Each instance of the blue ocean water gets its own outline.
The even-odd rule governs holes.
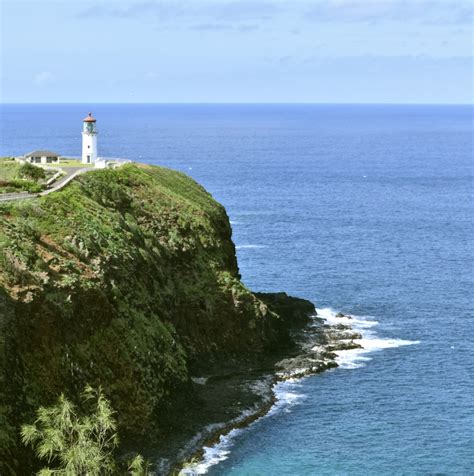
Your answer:
[[[21,154],[32,149],[49,148],[65,155],[80,155],[81,121],[90,109],[98,119],[99,155],[128,158],[183,170],[204,185],[229,210],[243,281],[254,290],[286,292],[313,300],[329,319],[338,311],[354,314],[370,353],[341,355],[341,368],[276,388],[281,400],[270,414],[243,430],[234,432],[213,449],[201,470],[213,475],[349,475],[474,474],[474,369],[473,346],[474,321],[473,178],[473,107],[467,106],[217,105],[2,105],[0,155]]]

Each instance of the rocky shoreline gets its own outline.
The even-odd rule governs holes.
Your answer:
[[[338,366],[336,359],[336,351],[362,347],[353,341],[362,337],[347,324],[328,325],[324,319],[319,317],[313,304],[308,301],[288,296],[284,293],[256,294],[260,299],[281,316],[290,329],[291,343],[276,354],[267,355],[257,361],[253,357],[246,360],[239,359],[216,362],[200,368],[192,379],[195,395],[194,404],[189,408],[182,408],[176,417],[173,435],[150,447],[146,453],[153,463],[156,473],[160,475],[173,474],[197,474],[195,468],[204,455],[204,448],[218,443],[221,435],[227,435],[232,429],[245,427],[266,414],[276,402],[274,390],[276,383],[291,379],[297,379],[316,374]],[[341,318],[351,318],[342,314],[337,315]]]

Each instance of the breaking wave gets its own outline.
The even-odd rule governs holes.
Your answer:
[[[237,250],[242,249],[255,249],[266,248],[266,245],[250,244],[246,244],[248,245],[237,245],[236,248]]]
[[[180,473],[181,476],[190,476],[206,474],[211,467],[227,459],[230,453],[230,450],[234,443],[235,438],[244,432],[247,428],[237,428],[224,435],[221,435],[217,443],[209,447],[204,447],[202,460],[197,463],[192,464],[183,469]],[[307,397],[303,394],[298,392],[301,385],[296,380],[289,380],[277,383],[273,388],[276,399],[276,401],[268,413],[257,419],[250,424],[248,428],[255,424],[262,419],[281,411],[290,412],[292,407],[298,404]]]
[[[362,335],[362,339],[355,339],[354,342],[361,345],[363,348],[335,351],[337,356],[336,361],[340,368],[349,369],[360,368],[372,359],[367,354],[389,348],[418,344],[421,342],[392,338],[379,337],[373,328],[380,323],[369,316],[351,316],[337,317],[337,312],[330,308],[318,309],[318,316],[326,320],[327,323],[333,325],[341,324],[350,325],[354,331],[359,331]]]

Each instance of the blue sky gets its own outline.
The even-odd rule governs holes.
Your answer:
[[[46,1],[0,0],[2,23],[1,52],[1,102],[306,102],[329,103],[473,103],[473,0],[158,0]]]

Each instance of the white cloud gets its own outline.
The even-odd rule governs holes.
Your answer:
[[[271,0],[204,0],[200,1],[184,0],[177,2],[173,0],[144,0],[146,1],[119,3],[111,2],[107,5],[102,4],[88,7],[77,14],[78,18],[113,18],[130,19],[147,17],[160,21],[197,20],[206,19],[216,21],[233,22],[259,20],[269,20],[282,11],[287,10],[282,8],[287,3]]]
[[[402,22],[411,21],[435,24],[471,24],[473,17],[473,0],[182,0],[178,3],[174,0],[130,0],[119,2],[113,0],[105,4],[90,6],[78,13],[79,18],[116,18],[129,19],[147,17],[159,22],[189,20],[204,24],[217,22],[270,21],[279,15],[300,14],[309,20],[325,22],[369,22],[383,20]]]
[[[150,72],[145,73],[145,79],[154,80],[154,79],[158,79],[162,76],[158,73],[154,72],[150,71]]]
[[[46,71],[45,71],[37,73],[34,77],[34,82],[37,84],[42,84],[49,83],[55,80],[55,76],[52,72]]]
[[[323,21],[362,22],[369,22],[383,20],[403,22],[414,21],[431,24],[471,24],[473,16],[473,5],[472,0],[315,0],[307,10],[306,14],[309,19]]]

